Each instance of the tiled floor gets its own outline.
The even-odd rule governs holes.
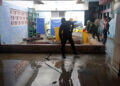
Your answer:
[[[112,40],[108,40],[107,44],[106,45],[106,50],[107,54],[106,55],[102,54],[81,54],[77,56],[71,55],[67,55],[67,57],[66,59],[62,59],[60,54],[0,54],[0,86],[120,86],[120,81],[118,78],[114,78],[112,75],[112,73],[107,64],[111,64],[112,57],[113,53],[114,44]]]

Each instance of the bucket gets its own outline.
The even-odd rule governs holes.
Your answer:
[[[59,32],[59,27],[55,27],[55,35],[56,41],[60,41]]]
[[[85,45],[88,41],[88,34],[86,30],[84,31],[83,32],[83,42]]]

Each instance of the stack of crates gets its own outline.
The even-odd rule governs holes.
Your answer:
[[[28,36],[31,37],[36,36],[37,22],[37,18],[39,18],[39,14],[37,13],[36,12],[34,8],[28,8]]]

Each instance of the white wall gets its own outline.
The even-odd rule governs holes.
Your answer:
[[[39,14],[39,18],[44,18],[45,20],[45,25],[47,23],[48,26],[46,27],[51,28],[50,26],[51,20],[51,12],[49,11],[47,12],[38,12]]]
[[[84,11],[68,11],[65,13],[65,17],[68,21],[70,17],[71,18],[72,18],[77,21],[82,21],[83,26],[84,24],[84,18],[85,20],[84,15],[85,17]]]
[[[88,10],[88,3],[84,3],[76,4],[76,1],[44,1],[42,2],[46,4],[38,5],[37,4],[34,6],[37,11],[57,11],[55,10],[60,11],[69,11],[67,10],[71,11],[76,10],[74,11],[78,10],[76,11],[84,10]]]
[[[114,6],[114,10],[118,10],[116,9],[120,8],[120,1],[119,0],[115,0]]]
[[[34,5],[33,1],[7,1],[8,3],[13,4],[20,7],[25,8],[33,8],[34,6]]]
[[[84,11],[67,11],[66,13],[65,11],[65,16],[66,20],[69,20],[69,18],[72,18],[77,21],[82,21],[82,22],[84,26],[84,14],[85,16]],[[44,18],[45,19],[45,23],[51,22],[49,21],[52,19],[51,16],[51,12],[50,11],[48,12],[39,12],[39,18]]]
[[[39,18],[44,18],[45,19],[45,23],[48,23],[51,19],[51,12],[50,11],[48,12],[39,12]]]
[[[100,0],[84,0],[82,1],[89,2],[95,2]]]

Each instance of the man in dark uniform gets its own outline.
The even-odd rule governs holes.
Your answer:
[[[69,40],[70,43],[72,47],[74,55],[75,53],[76,55],[76,50],[74,44],[74,42],[72,38],[72,31],[73,29],[72,22],[69,21],[68,23],[65,19],[66,18],[62,18],[61,21],[62,23],[60,27],[59,34],[61,40],[62,48],[61,47],[62,51],[62,57],[65,58],[65,52],[64,54],[65,50],[65,45],[67,40]]]

